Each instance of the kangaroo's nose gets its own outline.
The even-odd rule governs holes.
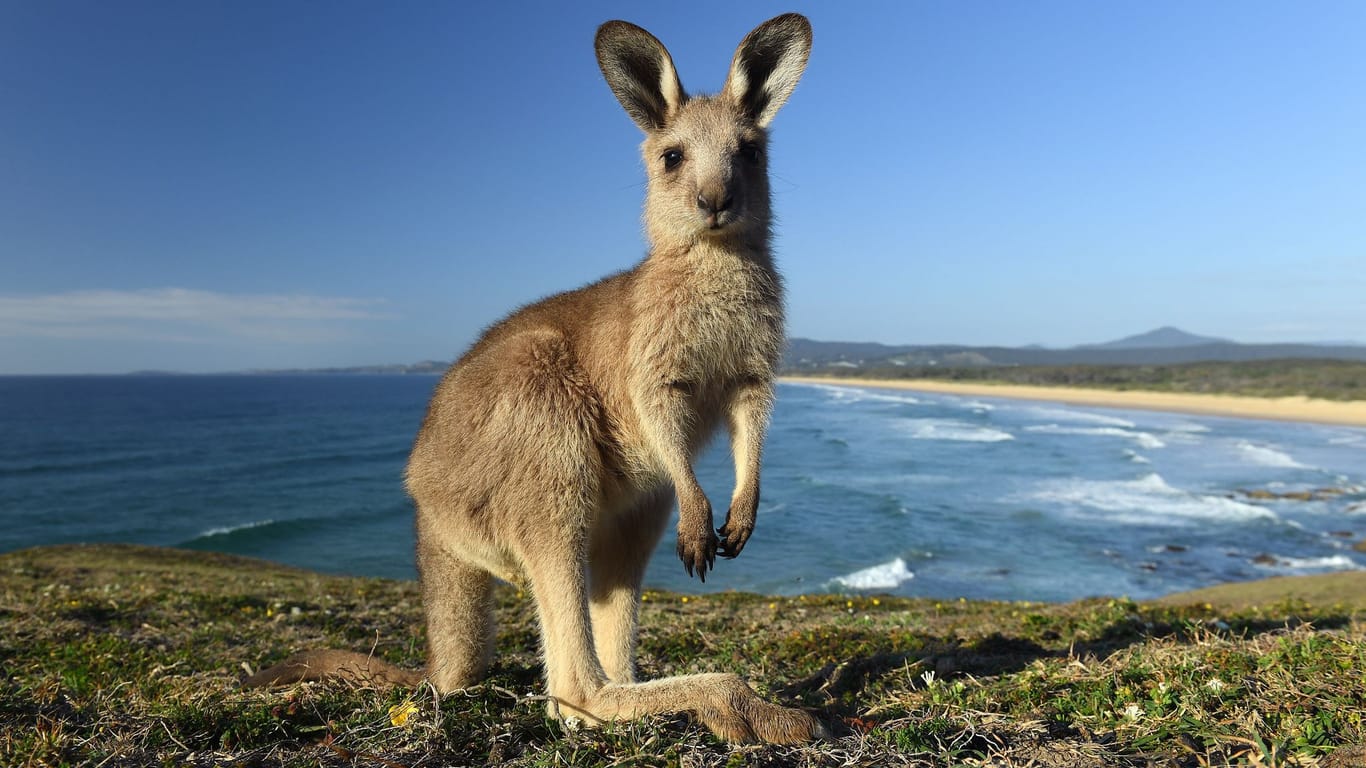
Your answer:
[[[708,195],[700,192],[697,198],[697,204],[699,209],[715,214],[723,212],[729,209],[733,202],[733,196],[728,193],[724,193]]]

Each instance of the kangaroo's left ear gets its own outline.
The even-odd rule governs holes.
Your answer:
[[[747,35],[736,50],[723,93],[750,116],[760,128],[766,127],[794,90],[808,60],[812,42],[812,29],[807,19],[800,14],[788,13],[766,21]]]

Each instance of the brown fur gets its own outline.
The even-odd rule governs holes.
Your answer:
[[[810,53],[811,29],[803,17],[790,13],[759,25],[738,47],[725,88],[716,97],[687,97],[664,47],[643,29],[617,20],[599,28],[595,48],[605,77],[631,118],[647,133],[642,149],[649,180],[644,219],[652,250],[636,268],[523,308],[494,326],[449,370],[437,388],[411,454],[405,481],[417,507],[417,556],[429,637],[427,677],[442,692],[468,687],[481,679],[493,655],[493,578],[527,583],[537,602],[552,714],[594,722],[690,710],[723,739],[795,742],[819,736],[822,726],[806,713],[766,703],[735,675],[694,675],[637,683],[634,654],[642,577],[676,495],[679,504],[678,553],[688,571],[704,579],[716,558],[738,555],[755,527],[762,443],[773,398],[774,374],[784,339],[781,287],[770,253],[771,212],[766,159],[767,125],[795,86]],[[737,481],[724,525],[714,530],[712,509],[693,472],[693,458],[722,422],[729,428]],[[286,662],[311,673],[322,666],[307,657]],[[289,678],[267,670],[256,677],[273,682]]]

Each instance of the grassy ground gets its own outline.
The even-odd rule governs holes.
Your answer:
[[[645,603],[641,653],[644,676],[720,670],[741,672],[768,696],[819,711],[839,734],[834,740],[802,747],[728,746],[680,716],[571,732],[544,717],[529,600],[509,589],[499,595],[500,656],[486,685],[439,700],[430,688],[381,690],[334,684],[306,684],[275,691],[239,690],[242,674],[305,648],[369,649],[392,662],[417,667],[422,653],[418,594],[413,583],[329,577],[227,556],[123,546],[44,548],[0,555],[0,766],[238,765],[798,766],[991,764],[1004,766],[1119,765],[1366,765],[1366,581],[1358,573],[1318,580],[1276,580],[1150,603],[1104,598],[1063,605],[823,596],[778,599],[739,594],[692,597],[650,592]]]

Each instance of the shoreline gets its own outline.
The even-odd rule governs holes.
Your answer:
[[[1366,401],[1333,401],[1303,397],[1268,398],[1238,395],[1178,393],[1140,390],[1117,390],[968,382],[951,382],[921,379],[891,380],[789,375],[780,377],[780,382],[905,390],[941,394],[1040,401],[1082,406],[1157,411],[1209,416],[1309,423],[1366,428]]]

